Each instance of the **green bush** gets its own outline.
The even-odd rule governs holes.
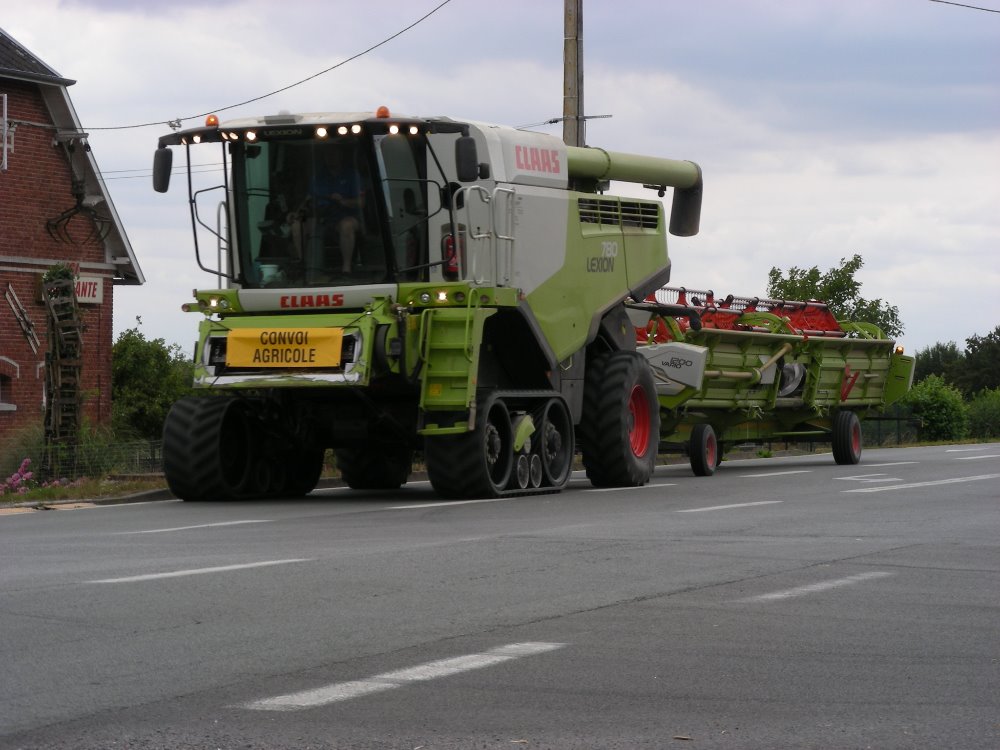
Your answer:
[[[970,403],[968,407],[968,415],[969,435],[974,438],[991,438],[1000,437],[1000,387],[995,389],[981,391]]]
[[[904,403],[910,407],[914,416],[920,423],[920,436],[922,440],[940,441],[959,440],[965,436],[967,427],[967,407],[959,390],[945,381],[940,375],[930,375],[912,388],[905,398]]]
[[[160,438],[167,413],[174,402],[192,391],[193,363],[176,344],[168,344],[162,339],[147,340],[139,329],[135,327],[122,332],[112,348],[112,424],[119,437],[129,436],[154,440]]]

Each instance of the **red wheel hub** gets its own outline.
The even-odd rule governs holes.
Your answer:
[[[628,403],[630,418],[629,442],[633,454],[638,457],[642,457],[647,451],[649,443],[651,423],[648,396],[643,388],[637,384],[631,390]]]

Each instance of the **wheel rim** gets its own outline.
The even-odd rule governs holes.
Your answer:
[[[631,450],[636,457],[642,457],[646,452],[648,448],[651,422],[649,412],[649,401],[646,393],[640,384],[635,384],[631,390],[628,403],[629,415],[629,439]]]
[[[717,442],[714,434],[709,434],[706,439],[705,454],[706,463],[709,469],[714,469],[717,464]]]
[[[532,486],[536,488],[540,486],[543,478],[542,462],[540,457],[536,453],[530,457],[530,482]]]
[[[856,421],[852,424],[850,440],[852,455],[856,457],[861,455],[861,444],[862,440],[860,423]]]
[[[517,485],[521,489],[527,488],[530,478],[530,462],[527,454],[521,454],[517,457],[516,470]]]

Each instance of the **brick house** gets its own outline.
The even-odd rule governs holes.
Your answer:
[[[144,279],[67,91],[74,82],[62,77],[0,28],[0,220],[0,449],[24,427],[44,425],[46,408],[46,358],[49,351],[49,309],[42,299],[41,275],[58,263],[69,265],[77,275],[75,288],[81,321],[79,369],[80,417],[92,424],[109,423],[111,412],[112,287],[117,284],[144,284]]]

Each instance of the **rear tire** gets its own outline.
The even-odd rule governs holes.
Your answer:
[[[163,470],[169,488],[177,498],[187,501],[228,500],[243,496],[251,476],[252,460],[251,430],[246,408],[242,402],[230,397],[186,397],[177,401],[170,410],[165,421],[163,436]]]
[[[310,493],[316,486],[323,469],[325,450],[321,449],[303,449],[290,456],[285,483],[284,493],[290,497],[301,497]]]
[[[641,486],[648,482],[655,467],[660,428],[659,409],[652,372],[643,357],[636,352],[618,351],[602,357],[587,374],[584,399],[585,410],[581,422],[581,447],[587,475],[593,485],[598,487]]]
[[[833,424],[832,445],[834,458],[837,464],[844,465],[859,464],[862,452],[862,436],[860,420],[853,411],[845,410],[837,412]]]
[[[694,425],[691,432],[689,448],[689,457],[692,470],[696,476],[710,476],[714,474],[719,462],[719,445],[714,430],[711,425],[704,423],[699,423]]]
[[[344,481],[350,488],[361,490],[379,490],[396,489],[406,483],[411,472],[413,451],[403,445],[370,444],[360,448],[342,449],[336,450],[337,465]]]

